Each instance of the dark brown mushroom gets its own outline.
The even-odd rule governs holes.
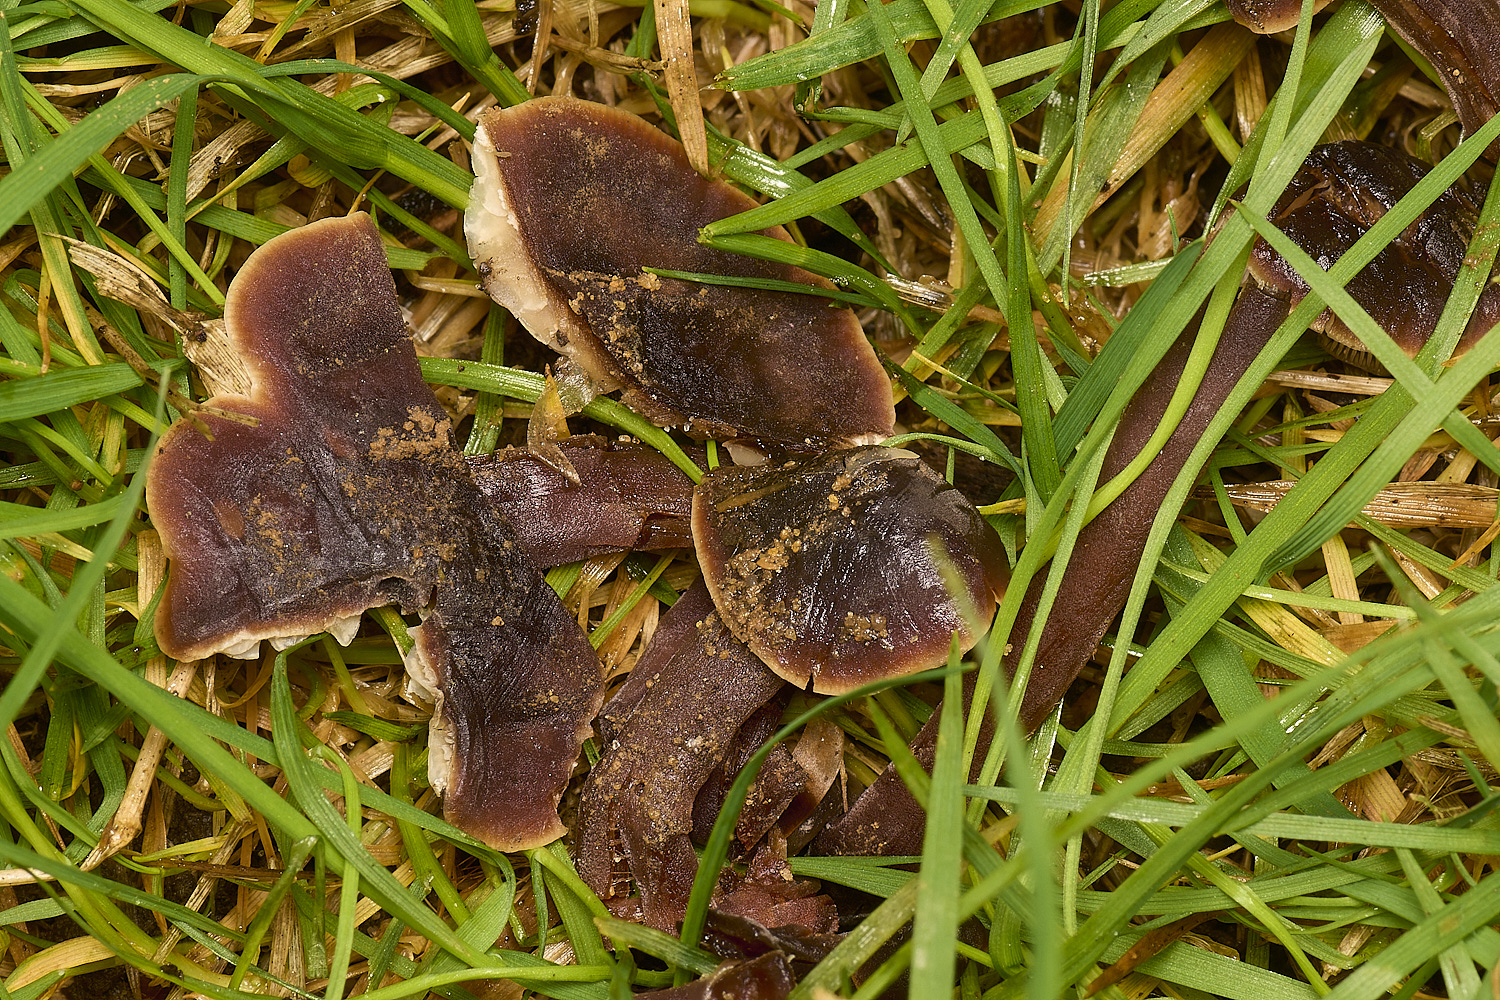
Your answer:
[[[1033,728],[1072,682],[1125,602],[1151,523],[1174,478],[1224,399],[1291,309],[1307,293],[1307,286],[1275,251],[1257,239],[1246,279],[1204,380],[1181,422],[1151,466],[1082,531],[1046,626],[1027,690],[1021,721]],[[1325,268],[1331,265],[1426,173],[1425,165],[1383,146],[1360,142],[1339,142],[1315,148],[1267,217]],[[1415,354],[1432,332],[1464,258],[1476,216],[1466,199],[1451,191],[1438,199],[1346,286],[1349,292],[1409,354]],[[1124,469],[1152,436],[1176,387],[1196,330],[1187,331],[1138,392],[1122,416],[1103,465],[1101,483]],[[1460,350],[1500,320],[1500,290],[1491,285],[1481,298]],[[1030,629],[1043,582],[1040,575],[1032,584],[1013,632],[1012,668]],[[1330,333],[1348,329],[1327,311],[1314,323]]]
[[[870,682],[933,667],[945,661],[955,631],[967,650],[977,637],[972,618],[987,619],[1005,586],[1005,564],[998,537],[970,503],[909,451],[865,446],[775,466],[721,468],[705,477],[694,496],[693,537],[710,591],[730,630],[780,675],[798,686],[824,693],[841,693]]]
[[[661,622],[652,641],[600,718],[604,751],[588,777],[581,794],[577,866],[580,874],[605,900],[615,895],[614,868],[618,851],[640,888],[641,919],[650,926],[669,930],[682,918],[698,863],[690,841],[695,801],[700,789],[723,760],[742,726],[782,690],[785,684],[728,632],[715,610],[707,589],[700,582],[683,594]]]
[[[1326,271],[1428,172],[1428,165],[1380,144],[1346,141],[1315,147],[1267,217]],[[1415,356],[1431,335],[1464,259],[1479,211],[1467,192],[1450,188],[1346,284],[1347,292],[1371,314],[1409,356]],[[1256,284],[1296,305],[1308,294],[1308,285],[1269,244],[1257,240],[1252,250],[1248,273]],[[1326,308],[1310,325],[1331,355],[1367,370],[1384,370],[1344,322]],[[1500,318],[1500,296],[1486,292],[1454,353],[1463,353]]]
[[[645,272],[645,268],[797,283],[813,291],[832,287],[826,281],[800,269],[713,250],[696,242],[702,226],[755,206],[753,201],[726,183],[702,179],[690,166],[680,144],[633,115],[598,104],[550,97],[483,114],[474,149],[475,180],[465,230],[485,288],[539,339],[572,357],[606,391],[623,386],[629,404],[662,426],[681,425],[696,436],[739,437],[813,451],[837,444],[874,443],[890,435],[895,415],[889,382],[850,309],[834,308],[823,296],[686,281]],[[764,235],[790,239],[780,227]]]
[[[1299,20],[1302,5],[1300,0],[1225,0],[1230,13],[1239,24],[1259,34],[1277,33],[1295,28]],[[1319,11],[1332,0],[1316,0],[1314,10]]]
[[[430,775],[436,788],[446,784],[445,814],[465,831],[503,850],[546,843],[562,832],[555,808],[602,695],[601,667],[586,638],[526,557],[508,526],[475,487],[453,442],[447,416],[421,377],[378,232],[366,215],[322,221],[277,237],[251,255],[228,291],[224,321],[253,378],[250,396],[216,396],[210,406],[256,419],[249,424],[208,414],[199,417],[212,436],[181,420],[164,435],[147,484],[148,504],[172,568],[154,625],[162,651],[183,660],[215,654],[252,655],[261,638],[286,641],[330,628],[346,641],[363,610],[389,604],[424,615],[411,661],[437,694]]]

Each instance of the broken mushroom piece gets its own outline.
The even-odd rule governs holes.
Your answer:
[[[750,959],[737,959],[724,962],[711,973],[684,985],[640,993],[639,997],[654,1000],[786,1000],[797,983],[786,954],[779,951],[771,951]]]
[[[447,786],[445,814],[468,833],[502,850],[545,843],[562,832],[555,808],[602,694],[601,667],[586,638],[530,563],[509,528],[474,485],[453,442],[447,415],[421,377],[378,232],[366,215],[320,221],[273,239],[250,256],[228,291],[224,321],[252,376],[249,396],[216,395],[209,405],[255,419],[250,424],[201,413],[210,438],[190,421],[177,421],[163,437],[147,485],[148,508],[172,565],[154,625],[161,650],[181,660],[222,652],[252,656],[261,638],[288,640],[357,622],[363,610],[390,604],[424,615],[412,660],[436,693],[431,779]]]
[[[610,107],[572,99],[543,98],[481,116],[474,151],[475,181],[464,227],[484,288],[539,339],[574,359],[605,392],[623,386],[627,403],[662,426],[680,425],[697,437],[740,438],[805,450],[880,441],[890,435],[895,420],[890,384],[851,310],[835,307],[816,292],[833,286],[801,269],[710,249],[696,240],[702,226],[756,206],[750,198],[723,182],[706,180],[692,169],[680,144],[637,117]],[[690,281],[648,273],[647,268],[793,283],[808,287],[809,294]],[[764,235],[790,239],[779,226]]]
[[[822,693],[842,693],[873,681],[929,668],[945,662],[954,632],[968,650],[1003,593],[1007,575],[999,538],[968,501],[909,451],[865,446],[774,466],[722,468],[705,476],[694,497],[693,535],[705,579],[727,626],[777,673],[795,685]]]
[[[728,632],[716,612],[706,587],[700,582],[685,592],[662,619],[653,640],[601,716],[602,757],[590,772],[581,793],[577,843],[579,875],[606,901],[615,895],[615,857],[622,856],[640,890],[640,919],[649,926],[670,931],[683,916],[698,863],[690,840],[695,802],[701,788],[725,758],[740,728],[782,689],[785,684]]]

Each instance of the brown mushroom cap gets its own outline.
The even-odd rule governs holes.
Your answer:
[[[250,656],[261,638],[291,638],[316,633],[390,602],[413,610],[427,601],[420,566],[395,574],[391,565],[411,563],[405,542],[424,533],[428,519],[412,507],[409,481],[438,487],[462,467],[458,454],[448,447],[448,417],[421,379],[378,235],[365,217],[326,220],[277,237],[251,255],[230,287],[225,310],[226,327],[252,378],[251,397],[217,396],[209,404],[258,419],[254,426],[205,415],[211,440],[188,421],[177,421],[163,437],[147,484],[148,505],[173,568],[155,622],[159,645],[168,655],[187,660],[233,649]]]
[[[1301,0],[1225,0],[1231,15],[1239,24],[1259,34],[1277,33],[1295,28],[1300,18]],[[1314,9],[1319,12],[1332,0],[1316,0]]]
[[[440,698],[433,724],[433,787],[447,785],[446,814],[467,832],[503,850],[546,843],[562,832],[555,808],[602,694],[601,667],[586,638],[527,559],[506,523],[476,488],[453,442],[446,414],[422,379],[378,233],[366,215],[322,221],[277,237],[251,255],[229,289],[224,320],[253,377],[250,397],[218,396],[210,404],[258,419],[256,426],[203,414],[211,439],[188,421],[179,421],[163,437],[147,486],[148,505],[172,567],[154,625],[161,649],[176,658],[201,658],[223,650],[252,654],[260,639],[306,635],[354,620],[367,608],[390,604],[425,613],[412,662]]]
[[[539,339],[574,358],[606,390],[623,385],[630,405],[661,425],[683,425],[698,436],[743,437],[799,448],[820,449],[832,444],[872,443],[890,435],[895,418],[889,382],[850,309],[834,308],[821,296],[689,282],[645,273],[644,267],[745,278],[765,278],[830,289],[828,282],[800,269],[713,250],[696,241],[702,226],[753,207],[753,200],[723,182],[705,180],[692,169],[680,145],[636,116],[606,106],[569,99],[544,98],[482,115],[474,149],[475,180],[465,230],[485,288]],[[764,235],[790,239],[780,227]]]
[[[1364,142],[1346,141],[1316,146],[1267,217],[1326,271],[1429,171],[1427,165],[1388,147]],[[1428,207],[1397,239],[1379,252],[1345,287],[1352,297],[1370,313],[1408,355],[1414,356],[1431,336],[1464,260],[1478,212],[1468,196],[1451,188]],[[1258,285],[1296,305],[1307,293],[1308,285],[1275,250],[1262,241],[1255,242],[1248,271]],[[1327,309],[1312,324],[1332,353],[1360,367],[1381,369],[1347,325]],[[1463,353],[1500,318],[1500,295],[1492,286],[1485,293],[1456,351]]]
[[[798,686],[824,693],[841,693],[873,681],[929,668],[945,661],[953,632],[958,631],[966,649],[976,641],[962,605],[987,618],[1003,589],[1007,575],[998,537],[968,501],[908,451],[866,446],[776,466],[722,468],[706,476],[694,496],[694,544],[715,602],[731,631],[780,675]],[[945,563],[964,591],[957,599],[948,591]]]

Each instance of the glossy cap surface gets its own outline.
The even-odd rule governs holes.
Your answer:
[[[1326,271],[1427,174],[1428,165],[1387,147],[1364,142],[1346,141],[1315,147],[1267,217]],[[1478,213],[1468,196],[1452,188],[1440,196],[1345,286],[1348,291],[1408,355],[1416,355],[1434,330],[1466,255]],[[1258,285],[1295,305],[1308,293],[1308,285],[1276,251],[1259,239],[1253,247],[1248,271]],[[1327,309],[1313,322],[1313,328],[1348,351],[1339,356],[1366,368],[1375,362],[1362,358],[1365,347],[1343,321]],[[1492,284],[1486,291],[1455,353],[1462,353],[1500,317],[1500,298]]]
[[[425,616],[412,658],[436,698],[430,778],[445,795],[447,818],[481,840],[504,850],[547,843],[562,832],[556,805],[602,696],[601,668],[587,640],[473,482],[452,440],[447,415],[422,379],[378,233],[366,215],[321,221],[275,238],[251,255],[231,286],[224,319],[253,376],[250,396],[215,396],[211,405],[255,419],[255,426],[203,414],[210,437],[184,419],[164,434],[147,486],[149,508],[172,566],[154,626],[162,651],[184,660],[226,651],[252,656],[261,638],[295,638],[356,621],[363,610],[392,603]]]
[[[706,476],[695,494],[693,516],[695,546],[709,587],[728,628],[781,676],[796,685],[823,693],[840,693],[879,679],[911,673],[944,663],[955,630],[967,650],[976,639],[965,612],[987,621],[1008,577],[998,537],[970,503],[909,451],[867,446],[776,466],[722,468]]]
[[[705,180],[690,167],[680,144],[636,116],[600,104],[548,97],[482,115],[474,151],[476,176],[465,231],[485,289],[541,340],[574,358],[605,391],[622,386],[631,405],[662,426],[681,425],[698,436],[745,437],[786,447],[816,450],[832,445],[870,443],[890,435],[895,415],[889,382],[852,312],[820,296],[686,281],[647,273],[644,268],[793,282],[813,290],[831,288],[826,281],[799,269],[710,249],[697,241],[703,225],[755,207],[755,202],[725,182]],[[789,239],[780,228],[764,234]]]

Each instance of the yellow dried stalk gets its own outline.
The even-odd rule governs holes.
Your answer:
[[[1379,492],[1362,510],[1365,515],[1385,525],[1400,528],[1427,527],[1463,527],[1486,528],[1496,522],[1500,490],[1466,483],[1413,482],[1393,482]],[[1225,486],[1232,504],[1260,512],[1268,512],[1297,485],[1290,480]]]

